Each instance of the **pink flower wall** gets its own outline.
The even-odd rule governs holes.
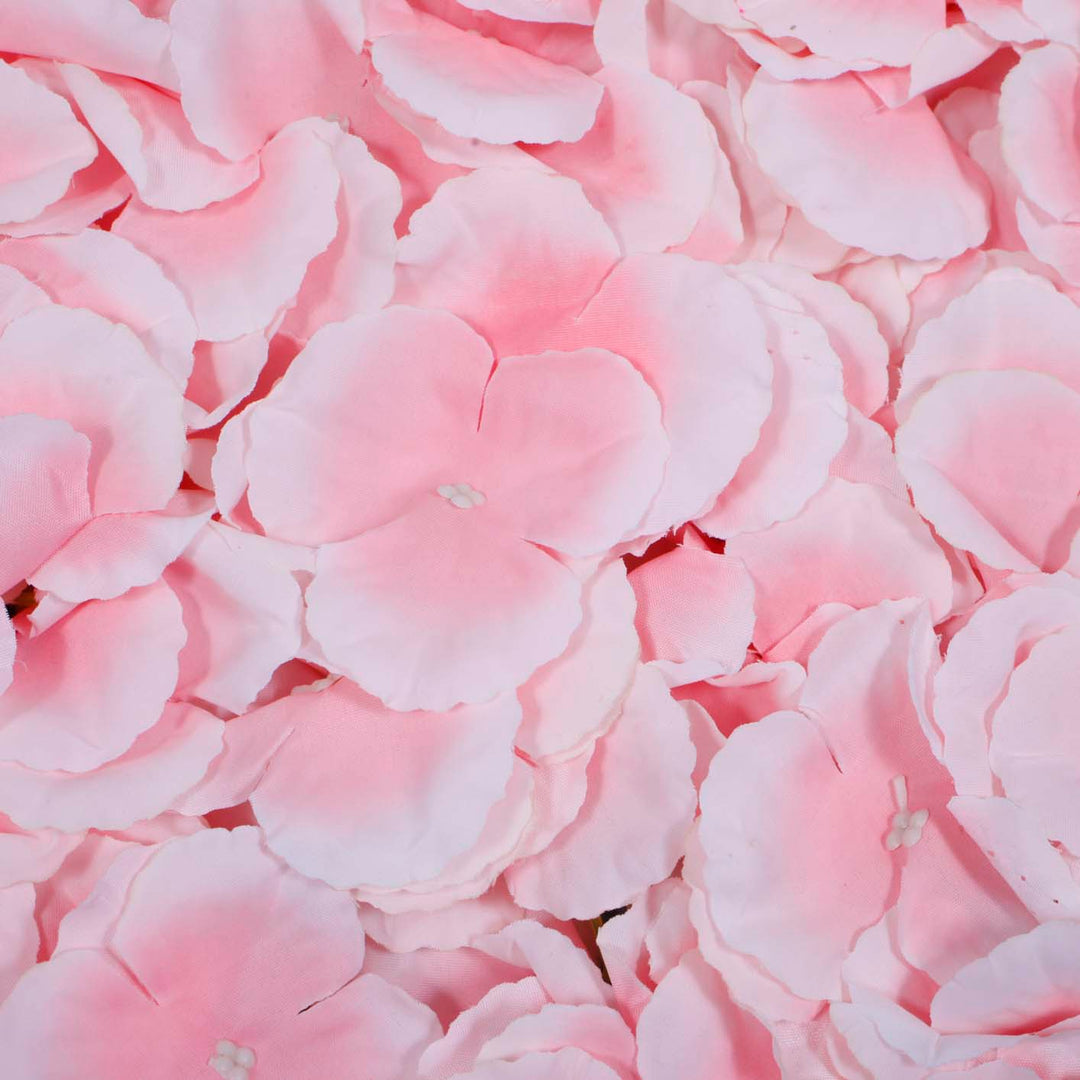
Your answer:
[[[0,0],[0,630],[0,1080],[1078,1080],[1080,1061],[1080,7],[1076,0],[57,0]]]

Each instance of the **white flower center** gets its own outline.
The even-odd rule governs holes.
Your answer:
[[[909,848],[913,846],[920,840],[929,816],[928,810],[922,809],[911,811],[908,807],[907,785],[905,776],[898,775],[891,781],[898,810],[891,819],[891,827],[884,840],[887,850],[893,851],[902,846]]]
[[[486,500],[484,494],[474,488],[468,483],[450,483],[442,484],[436,489],[438,494],[446,499],[454,506],[461,509],[473,508],[482,505]]]
[[[249,1080],[250,1073],[255,1063],[255,1053],[249,1048],[239,1046],[231,1041],[223,1039],[216,1043],[213,1055],[208,1059],[208,1065],[224,1080]]]

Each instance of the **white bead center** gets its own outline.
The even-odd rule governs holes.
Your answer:
[[[473,508],[482,505],[486,500],[484,494],[474,488],[468,483],[452,483],[450,484],[442,484],[436,489],[438,494],[446,499],[454,506],[461,509]]]
[[[885,838],[885,846],[891,852],[902,846],[908,848],[914,846],[921,838],[924,827],[928,820],[929,814],[927,809],[909,810],[906,779],[903,775],[897,775],[891,782],[898,810],[891,819],[891,827]]]
[[[231,1041],[222,1039],[217,1042],[213,1054],[207,1062],[223,1080],[249,1080],[250,1072],[255,1063],[255,1053],[249,1048],[239,1046]]]

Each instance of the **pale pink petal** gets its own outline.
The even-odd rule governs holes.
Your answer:
[[[258,180],[259,162],[254,156],[238,162],[228,160],[196,139],[177,99],[137,80],[99,75],[83,67],[69,64],[61,68],[65,82],[90,128],[122,165],[143,202],[149,207],[180,212],[197,209],[234,195]]]
[[[156,723],[177,678],[177,655],[186,637],[178,601],[166,584],[157,583],[110,600],[85,603],[43,634],[20,641],[14,682],[0,700],[0,756],[35,769],[87,772],[124,753],[138,736]]]
[[[394,713],[344,680],[317,694],[295,694],[268,707],[263,713],[295,713],[296,729],[273,757],[251,803],[273,849],[298,869],[341,888],[365,886],[396,887],[433,878],[456,856],[475,844],[492,805],[504,794],[513,761],[512,745],[521,710],[511,696],[489,704],[462,708],[444,714]]]
[[[0,1008],[0,1043],[5,1049],[5,1066],[13,1080],[26,1080],[42,1076],[63,1080],[77,1080],[90,1076],[111,1077],[147,1075],[182,1076],[205,1065],[205,1054],[197,1058],[185,1047],[181,1024],[164,1010],[158,1008],[113,957],[98,949],[73,949],[29,970]],[[125,1033],[121,1039],[114,1036],[119,1028]]]
[[[577,320],[565,328],[564,338],[580,345],[596,345],[627,357],[641,372],[659,396],[671,448],[665,479],[639,534],[662,532],[707,509],[754,445],[770,406],[772,363],[766,344],[766,328],[748,289],[719,267],[680,256],[641,256],[625,258],[609,275]]]
[[[365,974],[270,1034],[260,1044],[255,1067],[273,1077],[316,1076],[326,1078],[346,1076],[354,1064],[362,1067],[364,1080],[397,1080],[416,1075],[416,1068],[423,1051],[443,1033],[436,1015],[425,1005],[374,974]]]
[[[960,7],[967,18],[1000,41],[1025,43],[1041,38],[1043,32],[1023,12],[1020,0],[960,0]]]
[[[224,1031],[248,1028],[270,1033],[285,1019],[334,992],[358,972],[363,958],[364,940],[352,898],[294,873],[261,847],[258,830],[247,827],[232,830],[212,829],[162,845],[133,881],[127,901],[112,934],[111,947],[160,1006],[169,1011],[196,1010],[195,1015],[209,1011]],[[289,957],[289,977],[282,977],[281,958]],[[183,978],[177,979],[177,959],[183,957]]]
[[[16,53],[77,62],[93,68],[130,76],[171,89],[176,89],[176,75],[168,58],[169,30],[165,23],[145,16],[131,0],[50,0],[46,5],[34,0],[8,0],[0,13],[0,37],[6,50]]]
[[[925,595],[929,599],[936,621],[949,611],[952,595],[952,577],[948,562],[928,530],[909,505],[876,485],[854,484],[831,478],[798,516],[759,533],[743,534],[729,541],[725,552],[743,559],[753,579],[758,600],[755,645],[766,651],[825,602],[842,602],[862,609],[883,600]]]
[[[252,702],[278,666],[293,657],[300,646],[301,594],[290,568],[279,561],[271,544],[259,536],[248,534],[210,522],[164,574],[183,606],[185,622],[189,629],[187,644],[181,653],[177,696],[211,702],[233,712],[240,712]]]
[[[1068,0],[1021,0],[1023,13],[1042,28],[1050,37],[1076,47],[1080,47],[1080,14]]]
[[[637,1029],[637,1068],[643,1080],[718,1080],[779,1080],[781,1074],[772,1052],[772,1038],[761,1022],[735,1005],[722,978],[696,951],[688,953],[662,980],[640,1016]]]
[[[341,177],[337,212],[339,224],[337,233],[328,248],[311,262],[294,306],[282,323],[282,332],[301,342],[306,342],[320,326],[379,309],[389,300],[394,290],[394,262],[397,244],[394,223],[402,208],[401,185],[393,172],[371,156],[362,139],[342,133],[333,144],[334,158]]]
[[[583,138],[536,150],[537,157],[558,172],[580,181],[591,202],[602,212],[626,251],[660,251],[686,240],[712,198],[716,166],[716,137],[699,104],[656,76],[615,66],[603,68],[593,77],[605,90],[594,124]]]
[[[814,53],[848,63],[870,58],[885,66],[906,66],[924,41],[933,31],[944,25],[944,12],[934,0],[914,0],[899,7],[882,10],[875,3],[861,0],[740,0],[739,14],[773,38],[797,38]]]
[[[636,624],[642,641],[642,660],[655,661],[671,682],[685,683],[719,675],[733,674],[742,667],[754,627],[754,587],[743,563],[732,557],[682,545],[637,567],[628,577],[637,600]]]
[[[983,1033],[1017,1034],[1037,1031],[1080,1013],[1080,924],[1064,921],[1045,923],[1026,934],[1012,938],[958,972],[954,978],[939,990],[932,1003],[931,1018],[935,1029],[948,1033]]]
[[[35,217],[65,194],[74,174],[91,163],[97,155],[96,141],[76,119],[71,109],[63,99],[35,81],[24,71],[0,60],[0,137],[9,148],[0,171],[0,222],[23,222]]]
[[[844,396],[849,403],[869,418],[884,404],[888,391],[888,373],[889,349],[870,310],[854,298],[840,285],[818,278],[807,272],[780,262],[755,263],[749,270],[753,276],[796,299],[805,313],[823,326],[843,368]]]
[[[320,548],[315,577],[307,593],[307,626],[335,670],[347,675],[393,708],[445,710],[456,703],[487,700],[524,682],[536,669],[562,652],[581,617],[579,583],[571,571],[546,553],[506,531],[488,504],[460,509],[434,493],[401,518],[351,540]]]
[[[7,690],[11,683],[13,674],[13,666],[16,653],[17,643],[14,627],[6,610],[3,619],[0,623],[0,694]]]
[[[257,332],[226,342],[196,342],[194,350],[194,365],[185,390],[185,413],[189,430],[199,431],[216,426],[253,391],[268,360],[269,343],[264,333]],[[187,461],[185,472],[210,491],[214,486],[208,475],[209,463],[197,479]],[[206,440],[207,449],[213,452],[217,445]],[[191,451],[194,440],[189,439],[187,448]]]
[[[589,0],[463,0],[463,6],[475,11],[488,11],[506,18],[538,23],[567,23],[585,25],[593,25],[593,6]]]
[[[801,663],[790,661],[749,663],[734,675],[716,677],[675,690],[676,699],[694,701],[706,709],[722,735],[727,736],[740,725],[752,722],[777,711],[794,708],[805,679],[805,656],[800,656]]]
[[[191,372],[196,327],[182,294],[154,261],[118,235],[98,229],[88,229],[73,236],[36,237],[7,241],[0,245],[0,260],[25,274],[55,302],[72,308],[88,308],[113,322],[127,325],[150,353],[181,387]]]
[[[556,1002],[546,1005],[537,1012],[519,1017],[482,1046],[477,1057],[478,1062],[516,1059],[528,1053],[557,1051],[565,1047],[576,1047],[594,1058],[621,1072],[633,1069],[635,1045],[634,1036],[618,1013],[610,1007],[590,1004],[568,1005]]]
[[[1052,375],[1080,393],[1080,307],[1041,277],[1017,268],[1000,268],[987,273],[969,291],[950,302],[941,315],[924,323],[904,360],[901,387],[896,407],[898,420],[906,419],[919,395],[944,375],[963,370],[994,371],[1019,367]]]
[[[568,1047],[553,1053],[534,1052],[526,1054],[512,1062],[485,1062],[459,1075],[455,1080],[619,1080],[619,1074],[583,1051],[573,1047]]]
[[[246,462],[251,510],[270,536],[310,545],[345,539],[398,517],[424,495],[434,495],[440,484],[467,482],[474,478],[458,473],[467,464],[467,448],[474,446],[485,386],[494,361],[483,340],[459,320],[445,313],[397,307],[322,328],[301,352],[267,398],[249,411]],[[362,493],[356,498],[341,498],[342,488]]]
[[[84,828],[118,829],[155,816],[169,808],[178,794],[199,781],[221,748],[223,723],[211,714],[192,706],[168,704],[155,726],[142,733],[123,755],[87,773],[36,772],[10,763],[0,763],[0,802],[11,817],[27,828],[56,828],[70,833]]]
[[[165,568],[179,556],[209,519],[214,510],[212,498],[204,493],[179,491],[161,511],[140,513],[103,515],[93,518],[33,573],[30,578],[35,587],[49,592],[65,600],[77,603],[91,599],[111,599],[133,587],[151,584],[159,578]]]
[[[1029,371],[960,372],[941,379],[918,399],[896,436],[898,462],[911,488],[916,507],[948,543],[971,552],[990,566],[1017,570],[1055,569],[1066,561],[1077,523],[1077,493],[1080,489],[1080,457],[1069,450],[1080,425],[1080,395],[1053,377]]]
[[[544,909],[561,918],[582,918],[623,905],[643,889],[667,876],[681,853],[681,847],[693,815],[695,799],[690,777],[695,762],[685,714],[671,698],[660,675],[648,668],[641,668],[620,716],[608,734],[598,742],[588,770],[588,796],[577,818],[541,854],[515,863],[506,873],[511,893],[522,907]],[[639,797],[644,791],[650,792],[647,801]]]
[[[364,39],[361,6],[331,0],[177,0],[168,15],[172,33],[170,52],[180,76],[181,102],[198,140],[237,161],[254,153],[290,122],[313,116],[343,115],[364,73],[358,53]]]
[[[399,244],[396,302],[452,310],[485,335],[500,356],[549,348],[552,328],[577,315],[619,258],[619,245],[598,211],[591,206],[578,184],[569,179],[519,171],[482,169],[442,184],[433,198],[410,219],[410,232]],[[597,342],[620,353],[617,344]]]
[[[882,916],[893,873],[892,858],[882,842],[892,809],[888,785],[841,772],[816,726],[801,713],[783,712],[736,729],[715,758],[701,791],[700,839],[706,856],[704,874],[712,919],[727,945],[758,959],[768,971],[800,996],[835,998],[840,995],[840,968],[858,932]]]
[[[1080,621],[1080,594],[1064,575],[1036,580],[1035,584],[981,605],[950,641],[946,659],[934,682],[934,718],[943,735],[943,759],[953,776],[958,795],[995,795],[993,775],[988,760],[990,732],[986,721],[1006,693],[1018,657],[1025,656],[1036,641]]]
[[[501,359],[486,389],[480,429],[480,456],[467,474],[446,479],[475,483],[493,510],[521,537],[577,558],[601,554],[638,526],[661,482],[668,451],[659,402],[643,376],[624,358],[599,347]],[[604,401],[603,410],[593,408],[596,401]]]
[[[258,708],[225,722],[221,753],[211,761],[203,777],[173,803],[171,809],[185,815],[202,815],[221,808],[237,806],[248,799],[262,778],[269,761],[292,732],[294,724],[293,717],[302,713],[300,709],[279,708],[272,710]]]
[[[1014,669],[1005,698],[993,714],[989,752],[991,768],[1001,782],[1005,796],[1021,807],[1036,813],[1046,838],[1064,844],[1073,854],[1080,853],[1080,807],[1076,804],[1080,787],[1080,744],[1073,718],[1078,689],[1078,670],[1074,661],[1080,642],[1080,629],[1060,630],[1035,643],[1025,659]]]
[[[424,21],[412,33],[394,33],[376,39],[372,46],[372,61],[388,89],[423,115],[432,117],[453,134],[494,144],[572,142],[582,137],[593,123],[604,90],[600,84],[574,68],[549,61],[496,40],[433,20]]]
[[[32,311],[11,323],[0,338],[0,414],[27,412],[65,421],[90,439],[89,488],[94,513],[115,513],[159,509],[173,496],[181,477],[184,434],[179,388],[148,354],[131,331],[90,312],[49,305]],[[113,391],[118,384],[125,388],[122,394]]]
[[[398,953],[411,953],[418,949],[452,950],[465,947],[477,936],[498,932],[507,925],[524,917],[524,913],[511,899],[504,883],[499,882],[493,889],[479,897],[459,901],[434,911],[418,910],[390,914],[370,905],[361,904],[359,908],[361,921],[368,937],[386,948]]]
[[[968,834],[976,841],[1001,875],[1035,917],[1044,922],[1058,918],[1080,919],[1080,883],[1073,877],[1059,851],[1050,844],[1036,815],[1005,798],[958,796],[950,800],[949,808]]]
[[[517,690],[524,714],[515,744],[531,758],[566,758],[578,753],[612,721],[631,685],[639,656],[639,642],[634,623],[635,600],[622,562],[614,559],[585,581],[581,598],[583,616],[562,655],[540,668]]]
[[[34,919],[35,891],[32,885],[23,883],[0,889],[0,1003],[5,999],[22,974],[34,966],[39,948],[39,933]]]
[[[91,448],[88,439],[62,420],[23,414],[0,417],[0,500],[5,508],[0,525],[0,593],[19,585],[81,527],[90,517],[90,503],[87,491],[87,469]]]
[[[890,435],[884,427],[849,407],[847,439],[828,467],[830,475],[854,484],[875,484],[899,499],[907,499],[907,486],[897,464]]]
[[[501,1030],[517,1017],[537,1013],[550,1000],[539,980],[533,976],[520,977],[520,968],[516,977],[491,987],[473,1004],[459,1013],[447,1027],[445,1036],[433,1044],[421,1057],[419,1075],[428,1080],[447,1080],[452,1077],[458,1077],[475,1062],[477,1052],[492,1032]],[[473,950],[464,950],[467,956]]]
[[[49,298],[47,293],[21,273],[9,266],[0,266],[0,331],[10,322],[29,311],[49,303]],[[0,244],[0,253],[5,249]]]
[[[925,41],[911,63],[910,78],[907,96],[914,97],[928,92],[969,74],[995,54],[1000,47],[999,42],[971,23],[957,22],[950,26],[941,28]]]
[[[789,194],[811,222],[841,241],[881,255],[901,254],[916,259],[954,256],[982,242],[988,229],[986,186],[971,163],[958,155],[921,97],[895,110],[883,109],[875,95],[853,74],[822,82],[783,83],[759,72],[744,102],[751,145],[765,171]]]
[[[761,429],[759,439],[713,507],[696,522],[708,534],[728,538],[742,532],[757,531],[794,517],[826,481],[829,465],[845,441],[847,427],[841,363],[823,327],[805,313],[797,298],[772,286],[751,272],[738,275],[755,296],[765,319],[769,347],[773,360],[772,408]]]
[[[270,141],[260,155],[261,176],[258,182],[230,199],[182,215],[151,209],[135,201],[129,203],[112,228],[156,260],[183,291],[194,313],[200,338],[226,341],[266,327],[280,310],[295,298],[309,263],[329,246],[338,228],[335,204],[340,183],[323,120],[310,120],[288,126]]]

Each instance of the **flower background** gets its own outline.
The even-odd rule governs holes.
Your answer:
[[[26,1080],[1077,1080],[1080,1063],[1080,9],[1072,0],[11,0],[0,1],[0,649],[0,1078]]]

